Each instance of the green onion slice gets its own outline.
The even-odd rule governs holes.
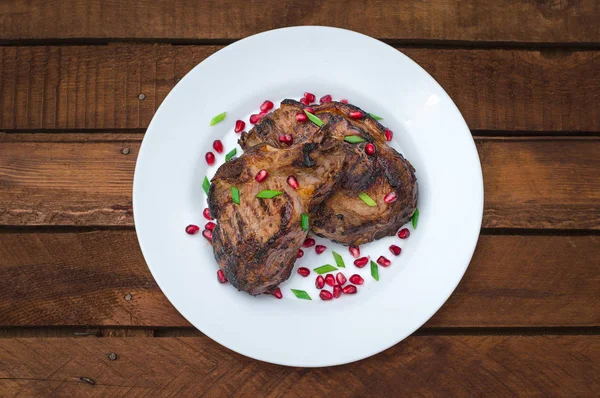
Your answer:
[[[223,121],[225,118],[227,114],[227,112],[224,112],[216,116],[211,119],[210,126],[213,126]]]
[[[335,259],[336,265],[340,268],[345,268],[345,264],[343,259],[341,255],[334,251],[332,251],[332,253]]]
[[[259,198],[269,199],[273,198],[282,194],[282,192],[273,190],[263,190],[257,194],[256,197]]]
[[[347,143],[355,144],[359,143],[366,142],[366,140],[360,136],[356,135],[351,135],[349,136],[345,136],[344,141],[349,142]]]
[[[417,207],[412,217],[412,223],[413,229],[416,229],[417,227],[419,215],[419,211]]]
[[[292,289],[291,290],[297,298],[307,300],[312,300],[311,298],[306,291],[302,290]]]
[[[379,277],[378,268],[377,264],[375,262],[371,260],[370,264],[371,266],[371,274],[374,280],[379,281]]]
[[[211,184],[207,177],[205,176],[203,181],[202,186],[204,190],[207,195],[209,194],[209,191]]]
[[[301,216],[301,223],[302,229],[306,231],[307,230],[309,229],[309,218],[307,214],[303,213]]]
[[[377,203],[367,194],[363,192],[358,194],[359,198],[366,204],[371,207],[376,207],[377,205]]]
[[[329,264],[327,264],[320,267],[314,269],[313,271],[317,273],[318,274],[324,274],[338,270],[337,269],[337,268]]]
[[[236,187],[232,186],[231,189],[231,193],[233,202],[239,205],[240,203],[240,196],[239,191]]]
[[[373,119],[378,120],[383,120],[383,118],[374,114],[370,113],[369,114]]]
[[[226,154],[225,161],[228,161],[232,158],[237,154],[237,150],[235,147],[234,149],[230,151],[230,152]]]
[[[304,112],[311,121],[315,124],[320,127],[325,124],[322,121],[316,116],[305,110],[304,111]]]

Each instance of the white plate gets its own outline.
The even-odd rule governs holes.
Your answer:
[[[270,31],[241,40],[221,50],[198,65],[177,84],[157,111],[145,135],[136,165],[133,194],[135,223],[140,245],[151,272],[165,295],[187,320],[212,339],[243,355],[277,364],[314,367],[344,364],[376,354],[399,342],[425,323],[443,304],[458,284],[470,261],[479,235],[483,208],[483,183],[478,154],[469,130],[454,103],[430,75],[399,51],[375,39],[350,31],[325,27],[297,27]],[[395,132],[393,145],[409,159],[418,171],[420,217],[417,230],[406,240],[391,237],[362,246],[362,253],[377,258],[381,253],[394,261],[389,268],[380,268],[380,282],[371,279],[369,268],[357,269],[346,247],[319,239],[329,249],[318,257],[311,248],[296,265],[312,268],[328,263],[334,264],[331,248],[342,254],[346,263],[346,276],[359,272],[366,281],[357,294],[326,302],[320,300],[314,285],[314,275],[304,279],[293,271],[291,279],[281,285],[284,297],[281,301],[269,296],[252,297],[216,280],[217,265],[208,242],[201,235],[187,236],[183,229],[189,224],[205,225],[202,213],[207,201],[201,185],[204,175],[212,176],[225,155],[217,155],[217,165],[208,167],[203,157],[217,137],[223,141],[226,153],[234,147],[239,136],[232,131],[236,119],[248,120],[266,98],[278,104],[284,98],[300,98],[306,90],[320,96],[330,94],[336,99],[348,98],[353,103],[384,118],[381,122]],[[290,287],[308,290],[314,301],[298,300],[291,292]],[[209,128],[210,118],[224,111],[229,112],[224,122]],[[388,248],[393,241],[404,249],[399,257],[392,256]]]

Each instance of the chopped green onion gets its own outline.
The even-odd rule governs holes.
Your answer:
[[[345,264],[343,259],[341,256],[341,255],[334,251],[332,251],[332,253],[335,259],[336,263],[336,265],[340,268],[345,268]]]
[[[207,195],[209,194],[209,191],[211,184],[207,177],[205,176],[203,181],[202,186],[204,190]]]
[[[282,192],[273,190],[263,190],[257,194],[256,197],[258,198],[262,198],[269,199],[273,198],[282,194]]]
[[[216,116],[211,119],[210,126],[213,126],[223,121],[225,118],[227,114],[227,112],[224,112]]]
[[[419,212],[418,208],[417,208],[414,213],[412,217],[412,223],[413,229],[416,229],[417,227],[418,220],[419,216]]]
[[[377,264],[373,261],[371,260],[370,264],[371,268],[371,274],[374,280],[379,281],[379,277],[378,268]]]
[[[324,124],[318,117],[305,110],[304,111],[304,112],[311,121],[315,124],[320,127]]]
[[[324,274],[338,270],[337,269],[337,268],[331,265],[327,264],[320,267],[314,269],[313,271],[317,273],[318,274]]]
[[[312,300],[311,298],[306,291],[302,290],[292,289],[291,290],[297,298],[307,300]]]
[[[307,214],[303,213],[301,216],[301,223],[302,229],[306,231],[307,230],[309,229],[309,218]]]
[[[360,136],[356,135],[345,136],[344,141],[345,141],[349,143],[354,144],[365,142],[366,142],[366,140]]]
[[[378,120],[383,120],[383,118],[374,114],[370,113],[369,114],[373,119]]]
[[[240,203],[240,196],[239,191],[236,187],[232,186],[231,189],[231,193],[233,202],[239,205]]]
[[[236,155],[237,151],[237,150],[235,147],[234,149],[230,151],[230,152],[226,154],[225,160],[226,162],[228,161]]]
[[[363,192],[358,194],[359,198],[366,204],[371,207],[376,207],[377,205],[377,203],[367,194]]]

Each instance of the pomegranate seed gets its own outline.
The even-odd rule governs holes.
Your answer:
[[[346,282],[347,280],[343,273],[340,272],[336,274],[336,279],[339,285],[343,286]]]
[[[259,183],[263,181],[267,178],[268,174],[267,170],[263,169],[262,169],[256,174],[255,179]]]
[[[213,147],[217,153],[221,154],[223,151],[223,145],[221,141],[219,140],[215,140],[213,143]]]
[[[292,176],[288,176],[287,181],[287,182],[293,189],[297,190],[299,186],[298,182],[295,176],[291,175]]]
[[[357,287],[353,285],[348,285],[344,287],[343,286],[343,290],[342,288],[344,294],[355,294],[357,291]]]
[[[212,231],[211,231],[207,229],[203,230],[202,234],[208,241],[212,242]]]
[[[351,111],[349,115],[351,119],[362,119],[364,116],[364,114],[360,111]]]
[[[333,298],[333,294],[330,292],[326,290],[322,290],[319,295],[322,300],[325,301],[331,300]]]
[[[258,114],[252,114],[249,119],[251,124],[257,124],[264,115]]]
[[[321,275],[320,275],[316,278],[315,285],[317,289],[321,289],[324,287],[325,281],[324,277]]]
[[[300,99],[300,102],[305,105],[308,106],[312,103],[306,98],[304,97]]]
[[[308,100],[310,103],[314,102],[316,98],[314,94],[307,92],[304,93],[304,98]]]
[[[316,242],[315,241],[313,238],[306,238],[303,243],[302,246],[307,248],[310,247],[314,246]]]
[[[391,141],[393,136],[393,132],[390,129],[386,129],[385,131],[385,135],[386,141],[390,142]]]
[[[285,135],[281,135],[278,137],[280,142],[285,143],[289,145],[291,145],[293,142],[293,138],[290,133]]]
[[[209,165],[213,165],[215,162],[215,155],[211,152],[207,152],[205,156],[206,161],[208,164]]]
[[[347,99],[343,99],[339,102],[346,104],[348,104],[348,100]]]
[[[305,111],[309,113],[314,114],[315,112],[314,108],[310,107],[306,107],[308,108],[305,108]]]
[[[361,285],[364,283],[364,279],[359,275],[357,274],[353,274],[349,279],[349,281],[353,284],[357,285]]]
[[[359,258],[360,256],[360,250],[359,246],[350,246],[349,249],[349,251],[354,258]]]
[[[210,214],[210,212],[208,208],[205,208],[203,211],[203,216],[208,220],[212,221],[213,219]]]
[[[368,155],[372,155],[371,156],[375,154],[375,146],[371,143],[367,143],[365,146],[365,151]]]
[[[199,227],[196,225],[191,225],[193,224],[189,225],[185,228],[185,232],[190,235],[194,235],[195,234],[199,231]]]
[[[303,257],[304,253],[305,252],[301,249],[298,250],[297,258],[299,258]]]
[[[328,285],[333,287],[334,286],[336,281],[334,276],[332,275],[334,274],[327,274],[325,278],[325,283]]]
[[[309,275],[311,271],[308,268],[304,267],[299,267],[297,273],[304,277],[310,276]]]
[[[391,261],[386,258],[387,257],[381,256],[377,259],[377,263],[382,266],[385,267],[386,267],[390,266],[391,262]]]
[[[282,297],[282,293],[280,288],[278,286],[272,294],[274,296],[278,299],[281,299]]]
[[[406,228],[402,228],[398,233],[398,237],[401,239],[405,239],[409,237],[410,235],[410,231]]]
[[[259,109],[263,112],[267,112],[272,109],[273,109],[274,105],[272,101],[267,100],[262,103]]]
[[[298,113],[297,112],[296,117],[297,122],[302,123],[306,122],[308,119],[307,115],[303,113]]]
[[[384,202],[388,204],[390,204],[396,201],[397,199],[397,194],[394,192],[389,192],[384,198]]]
[[[216,226],[217,225],[213,222],[209,221],[210,222],[206,223],[205,228],[206,229],[212,232]]]
[[[354,261],[354,265],[359,268],[361,268],[365,266],[368,262],[369,261],[368,257],[362,257]]]
[[[332,100],[332,99],[331,95],[326,95],[320,98],[320,102],[321,104],[331,102]]]
[[[316,245],[315,249],[316,253],[320,255],[321,254],[327,249],[327,247],[323,245]]]
[[[220,268],[217,272],[218,281],[221,283],[227,283],[228,281],[223,272]]]
[[[341,296],[342,292],[342,287],[339,285],[335,285],[333,288],[333,297],[335,298],[339,298]]]
[[[239,133],[243,131],[245,127],[245,122],[241,120],[237,120],[234,129],[235,133]]]
[[[392,253],[396,256],[399,256],[401,253],[401,248],[399,246],[395,245],[391,245],[389,248]]]

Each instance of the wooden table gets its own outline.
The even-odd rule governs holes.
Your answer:
[[[510,0],[372,1],[344,0],[178,1],[164,2],[152,0],[88,2],[83,0],[53,1],[0,1],[0,396],[189,395],[298,396],[512,396],[516,395],[597,396],[600,390],[600,5],[596,0]],[[442,309],[413,336],[377,356],[350,365],[319,369],[287,368],[259,362],[229,351],[192,328],[166,300],[148,270],[137,245],[132,214],[131,187],[135,163],[144,131],[160,103],[181,77],[206,57],[235,40],[272,28],[306,24],[345,27],[379,38],[397,47],[431,73],[454,99],[472,130],[481,159],[485,185],[485,209],[479,245],[463,281]],[[352,349],[336,346],[335,339],[321,343],[324,350]]]

